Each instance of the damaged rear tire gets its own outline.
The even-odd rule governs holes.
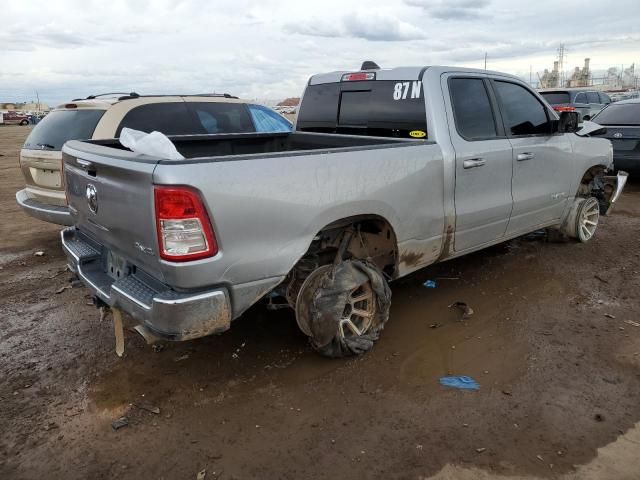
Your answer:
[[[367,262],[358,260],[348,260],[335,265],[326,265],[318,267],[306,278],[299,291],[296,303],[296,320],[301,330],[309,337],[312,347],[319,353],[325,356],[335,358],[361,354],[371,349],[388,319],[391,296],[391,292],[381,271],[375,266]]]

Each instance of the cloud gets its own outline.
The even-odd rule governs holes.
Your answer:
[[[43,25],[33,25],[26,28],[25,25],[18,24],[5,29],[0,29],[0,43],[5,51],[13,51],[22,52],[45,48],[63,49],[87,47],[113,43],[125,43],[133,41],[145,33],[143,29],[124,26],[115,31],[108,32],[102,31],[76,31],[53,24]]]
[[[472,20],[481,18],[483,14],[482,10],[490,4],[490,0],[405,0],[406,5],[423,8],[431,17],[443,20]]]
[[[400,20],[394,16],[386,15],[380,12],[354,12],[341,17],[338,21],[326,22],[314,20],[286,24],[285,28],[288,32],[312,36],[335,38],[344,37],[358,38],[378,42],[390,41],[394,42],[421,39],[426,37],[425,32],[410,23]]]
[[[456,65],[483,68],[485,51],[488,55],[488,68],[512,73],[525,72],[528,80],[530,64],[534,73],[551,67],[560,41],[566,43],[566,69],[582,65],[584,57],[590,57],[593,70],[640,61],[638,22],[640,7],[638,0],[618,0],[615,10],[596,22],[591,9],[577,8],[575,1],[540,0],[523,6],[510,0],[369,0],[302,2],[298,0],[217,0],[213,9],[209,0],[109,0],[109,15],[104,15],[104,0],[2,1],[2,18],[6,27],[0,29],[0,101],[31,100],[37,90],[41,100],[54,104],[103,91],[136,91],[140,93],[229,92],[249,99],[278,99],[300,95],[309,77],[320,72],[358,68],[363,59],[372,59],[384,67],[408,65]]]

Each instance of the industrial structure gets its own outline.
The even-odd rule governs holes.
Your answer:
[[[582,68],[576,66],[570,75],[566,75],[564,67],[566,50],[564,44],[560,44],[557,53],[557,58],[554,62],[551,70],[545,69],[542,75],[538,74],[537,88],[572,88],[589,87],[595,90],[605,91],[614,93],[621,98],[640,96],[640,78],[637,73],[634,64],[625,68],[622,64],[620,67],[611,67],[604,71],[592,71],[591,58],[585,58]]]

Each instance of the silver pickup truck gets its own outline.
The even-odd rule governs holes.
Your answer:
[[[387,283],[431,264],[460,256],[545,227],[562,231],[567,236],[586,243],[594,235],[600,214],[607,213],[625,185],[626,174],[607,175],[613,159],[610,141],[586,136],[570,113],[559,115],[532,89],[516,77],[500,73],[450,67],[409,67],[386,69],[374,68],[351,72],[334,72],[311,77],[303,95],[293,133],[170,137],[185,160],[169,160],[132,153],[115,141],[69,141],[63,149],[66,192],[75,225],[62,231],[62,242],[70,265],[101,303],[109,306],[147,339],[185,340],[221,332],[251,306],[262,299],[293,307],[299,325],[317,351],[330,357],[358,354],[371,348],[388,318],[391,293]]]

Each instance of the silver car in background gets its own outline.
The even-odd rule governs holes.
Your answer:
[[[590,119],[599,112],[607,105],[613,102],[607,94],[583,87],[584,88],[563,88],[543,89],[538,91],[542,96],[557,112],[570,111],[576,111],[578,114],[578,121],[581,122]]]

